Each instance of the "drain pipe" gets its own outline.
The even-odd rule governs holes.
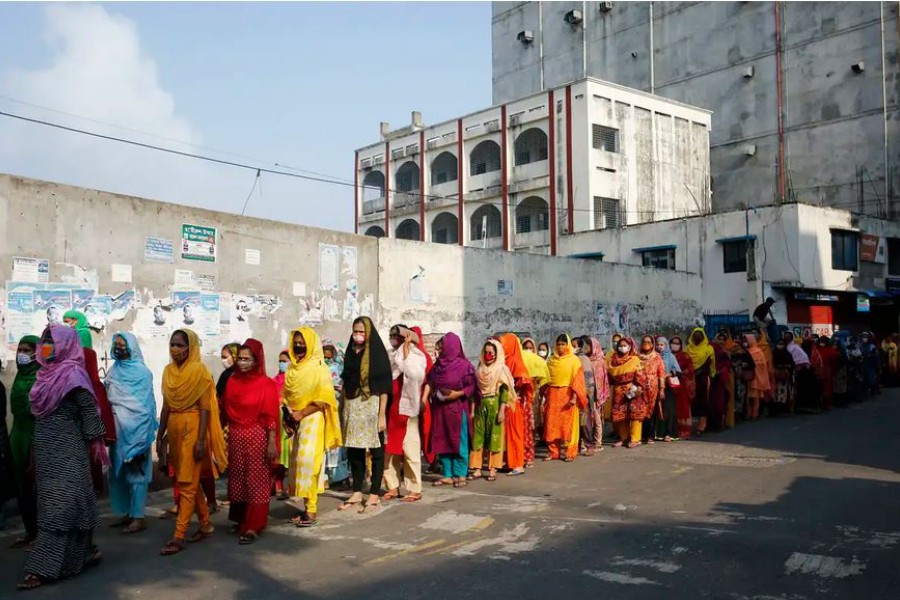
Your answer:
[[[650,55],[649,59],[650,73],[650,93],[655,95],[655,64],[654,41],[654,4],[652,0],[649,4],[649,45]]]
[[[786,196],[785,174],[784,127],[783,101],[782,48],[782,39],[780,5],[780,0],[775,0],[774,4],[775,14],[775,54],[776,64],[777,104],[778,138],[778,185],[779,201],[784,204]]]

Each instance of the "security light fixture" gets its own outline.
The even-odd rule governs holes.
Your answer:
[[[565,22],[574,27],[582,23],[583,21],[583,15],[582,11],[578,10],[571,10],[566,13],[564,17]]]
[[[864,72],[865,68],[864,61],[860,61],[851,65],[851,70],[856,74],[860,74]]]
[[[521,42],[522,44],[527,45],[533,43],[534,37],[533,31],[529,30],[522,30],[517,35],[517,40]]]

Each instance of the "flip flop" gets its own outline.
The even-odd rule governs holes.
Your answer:
[[[381,505],[381,501],[373,503],[365,503],[362,509],[357,512],[360,514],[367,514],[376,511]]]
[[[32,574],[27,574],[22,581],[17,584],[17,589],[21,591],[26,591],[36,589],[43,585],[43,580],[39,576]]]
[[[160,552],[160,555],[165,556],[171,556],[181,552],[185,549],[184,543],[176,539],[172,539],[166,544]]]
[[[248,532],[240,536],[239,541],[239,545],[249,545],[254,543],[258,540],[259,536],[256,532]]]
[[[199,528],[192,534],[187,538],[187,543],[197,543],[209,538],[213,537],[215,528],[211,527],[205,531],[201,528]]]
[[[525,470],[513,470],[505,474],[511,477],[523,475],[525,474]]]
[[[390,490],[387,492],[382,496],[382,500],[392,500],[400,497],[399,489],[395,490]]]
[[[423,496],[419,493],[410,493],[405,496],[401,502],[410,503],[416,502],[421,500]]]
[[[357,505],[362,504],[362,499],[355,502],[344,501],[338,508],[339,511],[344,511],[352,508]]]
[[[452,479],[446,478],[440,479],[433,482],[432,485],[434,487],[454,485],[455,487],[455,483]]]

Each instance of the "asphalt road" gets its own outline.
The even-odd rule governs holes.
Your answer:
[[[255,546],[238,546],[223,514],[216,515],[217,536],[168,559],[156,554],[171,533],[171,524],[153,518],[148,532],[126,537],[104,526],[97,535],[106,560],[98,567],[75,578],[25,594],[35,598],[119,598],[164,600],[285,598],[396,598],[400,599],[487,598],[597,598],[628,599],[717,598],[733,600],[801,600],[815,598],[900,599],[900,391],[889,391],[875,400],[822,415],[768,419],[696,441],[657,444],[632,450],[606,448],[600,455],[570,463],[540,463],[523,477],[500,477],[496,483],[476,482],[461,490],[427,487],[424,500],[416,504],[390,503],[372,515],[337,513],[337,497],[322,497],[318,527],[303,531],[285,523],[292,512],[284,503],[274,503],[272,525]],[[12,596],[25,559],[22,551],[0,550],[0,597]],[[166,494],[157,494],[154,515],[165,505]],[[5,531],[3,542],[10,542],[16,531]]]

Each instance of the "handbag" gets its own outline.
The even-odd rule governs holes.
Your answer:
[[[678,389],[681,387],[681,383],[679,377],[675,375],[673,375],[669,377],[669,387],[674,390],[674,389]]]
[[[299,426],[299,422],[294,419],[292,412],[288,407],[283,404],[281,406],[282,419],[284,427],[293,435],[298,430]]]

